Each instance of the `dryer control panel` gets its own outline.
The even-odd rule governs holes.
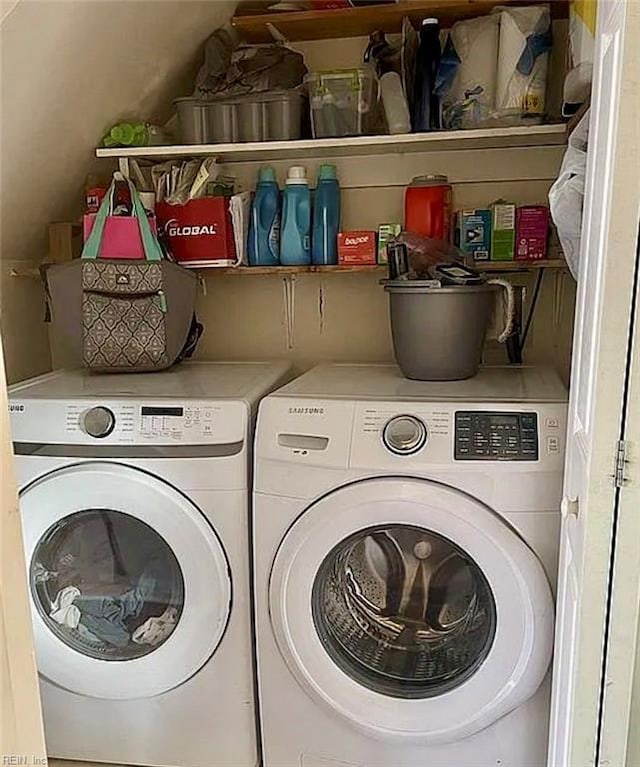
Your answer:
[[[455,460],[507,460],[538,461],[538,428],[536,412],[499,412],[477,411],[456,411],[455,416]]]
[[[352,467],[367,469],[373,467],[406,471],[423,471],[425,466],[447,466],[472,472],[483,471],[481,464],[500,464],[505,471],[557,471],[563,464],[566,404],[560,403],[475,403],[436,402],[425,403],[407,402],[356,403],[350,461]],[[331,429],[325,427],[322,432],[333,439]]]

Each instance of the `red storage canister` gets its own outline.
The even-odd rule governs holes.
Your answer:
[[[405,193],[405,230],[432,238],[449,241],[450,237],[451,213],[451,187],[446,176],[442,175],[428,175],[414,178]]]

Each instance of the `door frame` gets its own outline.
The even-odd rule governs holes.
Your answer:
[[[562,616],[559,612],[548,767],[624,765],[627,744],[640,588],[638,573],[638,431],[625,439],[625,396],[630,376],[637,378],[639,372],[630,370],[629,344],[632,332],[634,297],[637,293],[637,244],[640,209],[640,126],[639,55],[637,42],[640,37],[640,3],[621,0],[599,0],[589,141],[579,288],[572,363],[573,369],[563,507],[563,529],[581,527],[580,545],[573,552],[564,539],[561,545],[559,605],[569,589],[562,580],[572,566],[576,602],[575,625],[561,624]],[[572,416],[582,396],[574,383],[581,364],[580,355],[582,341],[593,358],[592,372],[583,383],[590,390],[587,417],[590,421],[588,432],[580,431]],[[571,461],[572,441],[585,457],[584,476],[574,480]],[[628,441],[630,465],[619,464],[620,440]],[[596,243],[588,237],[599,221],[605,222]],[[612,82],[602,78],[604,71],[613,71]],[[572,563],[561,559],[568,552],[576,557]],[[639,394],[637,380],[630,389]],[[586,280],[596,281],[593,292]],[[599,204],[589,214],[594,198]],[[625,499],[635,494],[635,504]],[[620,475],[626,472],[629,486]]]
[[[20,515],[12,449],[8,399],[1,336],[0,339],[0,643],[0,674],[1,686],[0,753],[2,757],[23,759],[20,765],[43,765],[47,764],[31,618],[29,597],[25,568]]]
[[[605,631],[605,651],[600,689],[600,702],[601,712],[596,741],[597,764],[638,766],[630,761],[631,756],[640,757],[640,721],[632,721],[632,707],[640,701],[639,649],[640,611],[640,442],[640,229],[637,244],[634,284],[635,301],[630,323],[627,378],[625,384],[624,411],[620,439],[620,447],[623,457],[614,513],[614,542],[610,564],[610,590]]]

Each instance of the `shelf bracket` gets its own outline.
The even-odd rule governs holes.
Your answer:
[[[295,315],[295,290],[296,278],[295,274],[283,276],[284,308],[284,319],[285,341],[287,350],[291,351],[294,347]]]
[[[130,165],[128,157],[120,157],[118,160],[118,164],[119,170],[126,179],[130,179]]]

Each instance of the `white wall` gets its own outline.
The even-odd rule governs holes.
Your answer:
[[[2,3],[0,16],[1,206],[0,274],[1,318],[10,381],[43,371],[50,366],[46,329],[42,322],[42,295],[35,283],[8,277],[9,262],[39,261],[46,253],[48,222],[72,219],[81,211],[86,173],[97,166],[92,152],[112,123],[124,118],[139,118],[164,122],[171,113],[171,100],[190,91],[204,40],[234,12],[234,0],[214,2],[86,0],[55,1],[13,0]]]

